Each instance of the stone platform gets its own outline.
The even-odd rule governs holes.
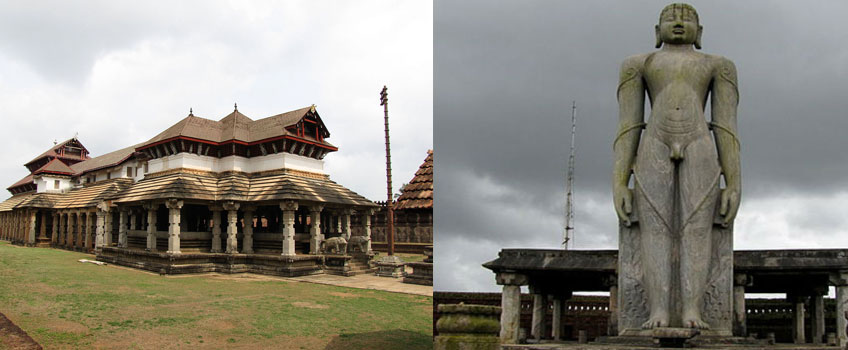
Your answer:
[[[288,256],[264,254],[193,253],[170,254],[163,252],[151,252],[139,249],[131,249],[112,247],[104,247],[96,256],[98,261],[145,270],[162,274],[186,274],[215,272],[222,273],[252,273],[288,277],[304,276],[323,273],[344,276],[374,272],[372,268],[368,265],[371,255],[354,256],[348,255],[300,255]]]

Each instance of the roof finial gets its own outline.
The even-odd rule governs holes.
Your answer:
[[[193,108],[190,107],[190,114],[188,115],[193,116]]]
[[[237,103],[234,103],[234,110],[237,111],[238,111],[237,107]]]
[[[54,146],[55,145],[58,143],[56,138],[55,140],[54,138],[53,144],[54,142]]]
[[[78,139],[78,132],[75,132],[74,138],[75,140]]]

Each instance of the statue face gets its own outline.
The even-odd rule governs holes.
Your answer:
[[[659,38],[663,43],[674,44],[695,44],[698,38],[701,27],[699,26],[697,13],[692,8],[676,5],[672,5],[663,10],[660,17],[660,21],[657,27]]]

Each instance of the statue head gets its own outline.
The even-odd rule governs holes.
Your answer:
[[[699,19],[696,10],[690,4],[675,3],[667,6],[662,10],[659,19],[659,23],[655,26],[656,38],[656,48],[660,48],[663,43],[672,44],[693,44],[697,49],[701,49],[701,36],[703,27],[699,25]]]

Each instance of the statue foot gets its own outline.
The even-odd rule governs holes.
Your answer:
[[[684,327],[688,328],[703,329],[708,329],[711,327],[699,317],[686,317],[683,322]]]
[[[642,329],[650,329],[662,327],[668,327],[669,323],[667,315],[659,315],[657,316],[653,316],[649,318],[650,319],[641,325]]]

